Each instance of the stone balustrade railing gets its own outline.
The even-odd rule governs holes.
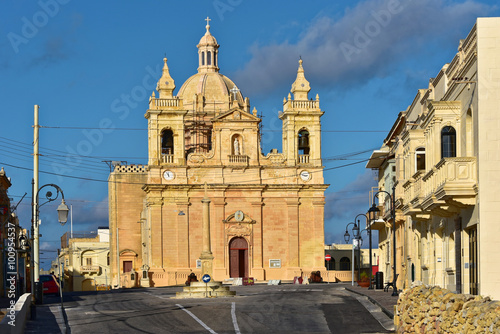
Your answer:
[[[121,173],[146,173],[147,171],[147,166],[145,165],[117,165],[114,170],[114,172]]]

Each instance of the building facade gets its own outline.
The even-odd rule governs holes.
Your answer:
[[[367,167],[379,170],[379,187],[391,192],[391,179],[394,183],[397,213],[396,267],[399,274],[398,287],[408,287],[412,281],[421,281],[426,284],[436,285],[463,293],[487,295],[500,300],[500,251],[496,239],[500,231],[497,223],[500,182],[500,133],[498,129],[500,116],[500,18],[479,18],[466,39],[460,41],[457,53],[450,63],[444,65],[435,78],[430,79],[428,88],[419,90],[410,106],[399,115],[381,150],[374,151]],[[381,246],[392,244],[390,232],[380,234]],[[385,227],[377,226],[383,232]]]
[[[64,271],[64,291],[94,291],[100,289],[107,289],[110,285],[110,271],[109,228],[101,227],[97,229],[97,234],[85,233],[74,233],[72,237],[67,231],[61,238],[61,248],[57,262],[52,264],[51,270],[55,276],[59,276]]]
[[[321,155],[321,111],[318,97],[309,100],[310,85],[305,77],[301,59],[296,79],[279,115],[283,125],[283,153],[274,148],[268,155],[263,155],[260,140],[260,119],[255,108],[251,109],[249,99],[243,96],[233,81],[219,72],[218,52],[219,47],[207,24],[205,34],[197,45],[199,58],[198,72],[186,80],[174,97],[175,83],[164,58],[163,73],[149,101],[149,108],[145,114],[148,124],[148,165],[117,165],[109,178],[109,194],[111,241],[111,261],[112,281],[114,286],[158,286],[183,284],[190,273],[200,274],[200,255],[202,251],[202,198],[209,197],[211,245],[214,279],[219,281],[233,277],[253,277],[258,280],[289,279],[311,271],[324,270],[324,192],[327,187],[324,183]]]

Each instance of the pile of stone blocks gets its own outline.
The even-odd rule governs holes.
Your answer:
[[[398,333],[500,333],[500,301],[493,301],[488,297],[484,297],[472,295],[456,294],[448,290],[435,286],[420,285],[404,291],[399,297],[394,320]]]

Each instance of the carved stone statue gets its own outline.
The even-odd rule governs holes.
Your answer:
[[[239,155],[240,153],[239,147],[239,143],[238,138],[235,138],[234,141],[234,155]]]

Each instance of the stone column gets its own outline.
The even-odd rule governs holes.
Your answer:
[[[213,261],[214,257],[211,251],[210,236],[210,200],[207,196],[207,185],[205,182],[205,195],[202,200],[203,208],[203,249],[200,257],[202,265],[202,276],[207,274],[213,277]]]

